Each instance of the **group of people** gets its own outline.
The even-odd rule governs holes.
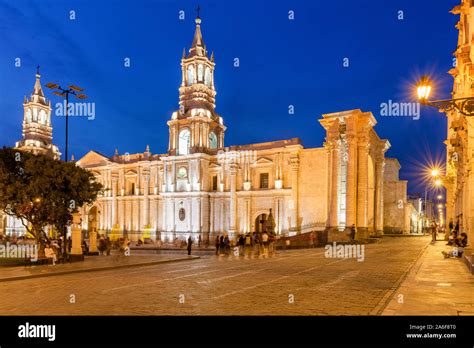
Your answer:
[[[458,216],[455,224],[452,219],[451,219],[448,225],[449,228],[448,243],[445,245],[452,246],[452,249],[448,251],[441,251],[445,258],[456,257],[462,257],[464,252],[464,248],[468,245],[468,235],[464,232],[460,232],[460,217]]]
[[[101,235],[98,241],[97,249],[98,249],[100,255],[104,255],[105,254],[108,256],[110,256],[111,251],[112,247],[112,243],[109,237],[110,236],[107,236]]]
[[[275,236],[266,232],[260,233],[252,232],[254,233],[247,232],[247,233],[238,235],[235,241],[229,238],[228,234],[218,235],[216,237],[215,243],[216,251],[216,255],[221,256],[229,256],[232,254],[235,256],[244,256],[248,257],[253,256],[262,256],[267,257],[274,254],[275,250],[274,244],[275,240]],[[234,252],[230,253],[232,249]]]

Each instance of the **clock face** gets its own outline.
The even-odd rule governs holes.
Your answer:
[[[180,167],[178,170],[178,177],[181,178],[185,178],[187,175],[187,169],[184,167]]]

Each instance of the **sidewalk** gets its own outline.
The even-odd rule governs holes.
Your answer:
[[[138,255],[124,256],[116,252],[109,256],[85,256],[84,262],[76,262],[63,264],[49,265],[28,266],[8,267],[0,267],[0,282],[28,279],[41,277],[45,277],[85,272],[101,271],[115,269],[153,265],[165,263],[185,261],[199,259],[199,256],[188,256],[185,251],[183,255],[169,256],[159,255],[155,254],[151,255]]]
[[[405,279],[394,293],[393,297],[381,315],[445,315],[449,316],[466,315],[474,315],[474,278],[462,258],[453,258],[445,259],[441,253],[442,250],[450,250],[445,241],[438,241],[433,245],[428,245],[426,249],[410,271]]]

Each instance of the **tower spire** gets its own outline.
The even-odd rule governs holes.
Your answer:
[[[194,37],[191,48],[190,47],[188,59],[189,58],[195,56],[206,56],[206,50],[200,27],[201,23],[200,12],[200,7],[199,4],[196,10],[197,14],[196,20],[195,18],[196,27]]]

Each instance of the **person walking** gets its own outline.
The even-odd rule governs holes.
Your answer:
[[[105,239],[106,253],[107,256],[110,256],[112,245],[111,241],[108,235]]]
[[[220,236],[219,249],[219,255],[223,255],[225,252],[225,248],[224,235],[222,235]]]
[[[245,239],[242,233],[241,235],[240,233],[238,241],[239,251],[239,256],[243,256],[244,254]]]
[[[432,221],[431,226],[432,239],[432,243],[436,242],[437,236],[437,227],[434,221]]]
[[[351,227],[350,232],[350,237],[352,242],[355,242],[356,228],[354,223]]]
[[[262,240],[263,256],[266,257],[268,256],[268,241],[269,237],[266,231],[262,233]]]
[[[250,233],[248,231],[245,236],[245,255],[246,257],[251,255],[252,247],[252,237]]]
[[[193,242],[191,236],[192,235],[190,235],[187,242],[187,247],[188,255],[191,255],[192,244]]]
[[[216,237],[215,244],[216,252],[216,256],[220,255],[219,254],[220,238],[218,234]]]
[[[230,240],[227,234],[226,233],[224,240],[225,253],[226,255],[230,255]]]

